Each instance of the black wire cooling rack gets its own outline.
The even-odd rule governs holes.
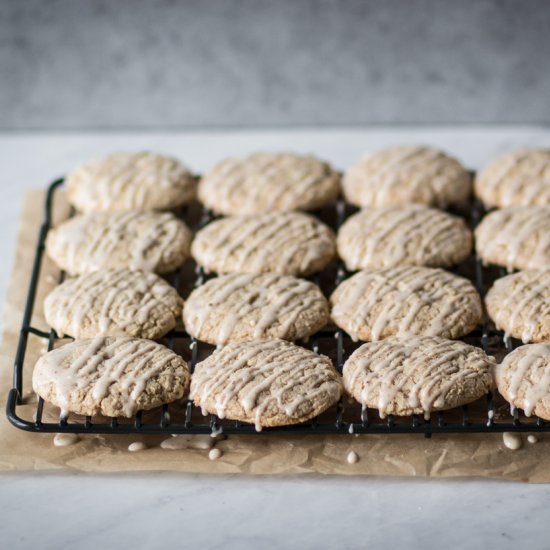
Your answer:
[[[433,413],[430,418],[414,415],[406,417],[390,416],[381,419],[376,410],[365,409],[348,397],[342,398],[338,404],[311,421],[295,426],[268,428],[259,433],[250,424],[220,419],[214,415],[203,416],[188,398],[152,411],[139,412],[131,419],[76,416],[60,417],[58,409],[46,403],[40,398],[36,401],[31,389],[30,376],[32,365],[25,365],[25,358],[30,338],[39,338],[51,350],[59,339],[53,330],[42,330],[32,324],[33,315],[43,260],[46,235],[52,224],[54,197],[64,180],[59,178],[49,186],[46,196],[44,222],[40,228],[20,334],[14,363],[13,382],[7,401],[7,417],[13,425],[24,430],[43,433],[141,434],[209,434],[222,432],[228,434],[379,434],[418,433],[429,437],[434,433],[485,433],[511,431],[522,432],[550,431],[550,423],[536,417],[526,418],[517,408],[512,408],[497,394],[490,393],[474,403],[447,411]],[[353,342],[342,330],[332,327],[319,332],[301,345],[331,357],[340,373],[346,358],[361,344]],[[462,340],[468,343],[479,346],[489,354],[501,358],[518,344],[499,331],[490,322],[486,322]],[[175,329],[161,341],[188,360],[193,370],[197,362],[207,356],[214,348],[191,337],[182,329]],[[472,279],[482,297],[494,279],[505,274],[503,270],[485,266],[473,255],[455,269],[456,273]],[[167,278],[184,296],[194,287],[201,285],[207,278],[202,269],[187,262],[183,268]],[[311,278],[328,293],[347,275],[342,263],[334,263],[322,274]],[[340,198],[334,206],[316,213],[336,230],[352,209]],[[189,208],[181,211],[182,218],[195,229],[204,225],[213,218],[208,210],[199,211]],[[453,212],[466,218],[471,227],[475,226],[484,212],[479,203],[473,201],[466,208]],[[65,274],[61,271],[59,281],[63,280]]]

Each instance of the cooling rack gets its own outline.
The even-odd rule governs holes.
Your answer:
[[[203,416],[188,398],[152,411],[139,412],[131,419],[77,416],[59,417],[59,410],[39,399],[31,406],[22,396],[31,394],[30,376],[32,365],[24,364],[30,338],[40,338],[51,350],[60,340],[54,330],[43,330],[32,324],[34,310],[43,306],[35,303],[43,261],[46,235],[52,224],[54,198],[64,181],[62,177],[50,184],[46,192],[44,220],[40,228],[20,334],[13,368],[13,386],[9,392],[6,409],[9,422],[22,430],[43,433],[138,434],[210,434],[215,433],[260,435],[267,434],[395,434],[412,433],[423,434],[427,437],[439,433],[535,432],[550,431],[550,423],[536,417],[527,418],[517,408],[512,408],[497,394],[490,393],[474,403],[447,411],[433,413],[429,418],[417,415],[401,417],[391,415],[382,419],[376,410],[363,408],[349,397],[343,397],[338,404],[309,422],[295,426],[267,428],[258,433],[252,424],[220,419],[214,415]],[[361,343],[354,343],[341,329],[330,327],[317,333],[301,345],[331,357],[340,373],[346,359]],[[497,330],[491,323],[485,322],[463,340],[499,358],[510,352],[518,343]],[[215,349],[191,337],[181,328],[169,333],[161,342],[182,355],[190,363],[192,371],[197,363]],[[494,279],[505,274],[501,269],[483,266],[479,258],[473,255],[455,269],[455,273],[471,278],[482,298]],[[208,278],[202,269],[188,261],[184,267],[167,278],[185,297],[193,287],[201,285]],[[311,278],[328,293],[347,276],[344,265],[335,262],[321,274]],[[339,198],[334,206],[321,210],[317,215],[336,230],[353,209]],[[196,230],[214,218],[209,211],[187,208],[179,212],[183,220]],[[475,227],[484,213],[481,205],[475,200],[465,207],[452,212],[464,217],[471,227]],[[60,283],[65,275],[62,271],[59,276]]]

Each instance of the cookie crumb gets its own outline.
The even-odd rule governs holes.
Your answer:
[[[513,432],[503,432],[503,442],[506,447],[511,450],[518,450],[522,447],[523,443],[522,439],[521,434]]]

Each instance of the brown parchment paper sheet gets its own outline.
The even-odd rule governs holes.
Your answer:
[[[4,413],[7,394],[12,382],[12,366],[39,228],[42,219],[44,192],[35,191],[26,195],[18,238],[15,262],[6,297],[0,369],[0,471],[40,471],[67,470],[89,472],[117,472],[158,471],[245,474],[314,474],[455,477],[459,476],[486,477],[537,482],[550,482],[550,436],[541,436],[538,444],[528,444],[524,435],[524,448],[518,451],[510,451],[503,446],[501,434],[435,435],[431,439],[409,435],[269,436],[232,436],[216,445],[225,453],[219,460],[210,461],[205,450],[184,449],[178,450],[164,450],[158,445],[165,437],[149,436],[85,436],[76,444],[65,447],[54,447],[52,435],[28,433],[12,427]],[[43,296],[56,284],[52,276],[56,271],[50,260],[44,259],[33,322],[37,326],[46,328],[41,312]],[[43,352],[41,339],[30,337],[24,372],[24,397],[31,401],[30,378],[34,361]],[[126,448],[136,439],[149,445],[147,450],[131,453]],[[345,458],[351,449],[360,456],[359,463],[348,465]],[[55,214],[62,217],[66,211],[60,195]],[[26,417],[30,417],[35,404],[29,403]]]

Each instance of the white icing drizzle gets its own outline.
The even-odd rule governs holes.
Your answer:
[[[214,322],[223,315],[223,323],[219,326],[215,336],[210,335],[211,342],[218,345],[228,343],[236,328],[246,324],[245,330],[251,339],[265,338],[270,330],[269,337],[287,338],[290,330],[299,317],[307,312],[315,305],[322,308],[326,301],[317,287],[311,282],[288,276],[273,274],[231,274],[213,279],[196,289],[187,300],[184,312],[185,324],[190,333],[200,340],[205,340],[204,328],[207,322],[211,333],[210,323]],[[256,323],[252,328],[248,323]]]
[[[525,271],[496,280],[493,291],[498,293],[498,304],[494,305],[496,312],[493,319],[498,329],[507,327],[507,333],[514,332],[517,326],[521,326],[521,332],[519,336],[524,344],[530,342],[538,327],[546,322],[550,325],[550,270]],[[514,291],[509,290],[515,284]],[[490,300],[491,294],[487,294]]]
[[[327,358],[281,340],[265,340],[235,344],[231,344],[217,351],[204,361],[198,364],[193,375],[190,397],[203,408],[203,414],[207,413],[206,402],[213,403],[214,412],[221,418],[225,418],[226,410],[230,402],[238,402],[247,415],[253,416],[256,430],[260,432],[262,428],[261,417],[270,406],[275,406],[291,419],[302,405],[310,403],[318,396],[327,396],[333,400],[337,400],[341,392],[341,386],[335,370]]]
[[[163,268],[163,264],[169,263],[170,257],[175,246],[184,246],[189,239],[189,231],[183,223],[170,213],[162,213],[134,210],[121,213],[101,213],[76,216],[63,223],[49,234],[47,244],[50,255],[57,261],[64,260],[62,267],[72,274],[89,272],[108,267],[126,267],[134,270],[155,271]]]
[[[382,338],[387,327],[392,326],[392,335],[400,336],[421,333],[428,336],[446,335],[451,333],[464,313],[475,308],[477,315],[481,315],[481,307],[479,298],[475,289],[469,281],[440,269],[410,266],[360,272],[340,284],[331,297],[333,320],[357,340],[361,327],[368,323],[371,335],[370,340],[376,341]],[[424,308],[433,308],[437,312],[423,329],[419,323],[418,313]],[[384,305],[375,317],[373,309],[380,303]],[[400,321],[395,320],[402,316]]]
[[[157,207],[167,199],[163,196],[159,197],[156,191],[159,187],[166,192],[177,189],[185,200],[193,191],[193,187],[191,174],[177,159],[147,152],[136,153],[115,153],[101,159],[79,166],[68,178],[69,197],[77,203],[79,209],[89,211],[100,211],[130,209],[152,209]],[[156,195],[156,203],[152,202]]]
[[[51,292],[45,300],[44,306],[47,322],[59,332],[64,332],[68,318],[73,319],[65,332],[76,338],[89,336],[112,335],[123,335],[128,326],[133,325],[145,326],[150,320],[172,315],[174,326],[181,309],[181,302],[176,290],[169,286],[164,280],[152,273],[136,272],[124,269],[100,271],[82,275],[74,279],[67,280]],[[85,318],[87,322],[84,327]]]
[[[37,389],[55,380],[55,396],[62,415],[67,416],[70,410],[70,398],[74,391],[87,390],[95,401],[99,401],[106,397],[112,384],[117,383],[121,393],[122,411],[126,417],[132,416],[138,409],[137,401],[150,379],[162,371],[176,356],[171,350],[151,341],[125,337],[113,338],[98,337],[86,341],[78,340],[54,350],[41,357],[35,368],[33,375],[33,388]],[[88,343],[68,365],[63,363],[84,342]],[[63,369],[63,375],[59,375],[59,369]]]
[[[407,190],[408,202],[416,202],[446,206],[447,200],[446,194],[450,185],[456,187],[454,194],[459,198],[465,194],[459,184],[468,176],[456,160],[433,148],[418,146],[407,146],[379,151],[365,158],[349,170],[344,179],[344,187],[353,202],[376,207],[388,205],[395,202],[394,194]]]
[[[161,442],[160,448],[170,450],[193,449],[198,450],[209,450],[216,444],[216,440],[208,435],[172,435],[174,436]]]
[[[209,460],[216,460],[220,458],[223,454],[223,453],[220,449],[216,448],[214,448],[209,451],[208,456]]]
[[[527,416],[531,416],[539,402],[550,398],[550,344],[530,344],[519,347],[506,357],[501,365],[497,366],[497,380],[499,380],[499,389],[506,397],[511,404],[522,408]]]
[[[444,250],[452,250],[467,237],[468,231],[460,219],[444,212],[419,205],[408,205],[395,207],[364,210],[350,217],[338,232],[338,249],[349,270],[364,269],[370,267],[387,267],[406,264],[423,265],[431,265],[440,260]]]
[[[276,210],[294,210],[311,201],[315,204],[315,196],[324,190],[336,195],[338,188],[338,177],[327,164],[313,157],[286,153],[257,153],[244,158],[233,158],[224,160],[202,178],[199,188],[199,195],[202,201],[217,212],[228,214],[251,214]]]
[[[476,230],[476,239],[478,252],[485,262],[500,263],[499,259],[504,254],[505,260],[501,263],[511,272],[514,268],[529,269],[535,269],[550,268],[550,206],[533,206],[529,207],[512,207],[495,211],[487,215],[482,221]]]
[[[503,432],[503,442],[506,447],[511,450],[520,450],[523,445],[522,437],[520,433],[512,432]]]
[[[420,410],[429,415],[430,411],[443,409],[446,405],[445,397],[452,390],[460,391],[468,379],[478,379],[485,376],[485,390],[490,389],[492,382],[490,369],[493,363],[481,350],[457,341],[451,341],[440,338],[412,337],[400,338],[365,344],[355,351],[345,364],[343,370],[345,387],[363,405],[374,406],[373,396],[377,396],[376,406],[382,419],[388,414],[395,414],[395,404],[398,399],[400,408],[411,411]]]
[[[73,445],[79,442],[81,438],[77,434],[67,433],[57,433],[54,437],[53,442],[54,446],[59,447],[63,447]]]
[[[478,193],[488,205],[493,206],[505,207],[519,205],[550,204],[550,150],[536,149],[521,149],[508,153],[492,162],[479,174],[476,189]]]
[[[329,228],[314,218],[305,214],[294,212],[284,212],[254,216],[224,218],[214,222],[198,232],[192,246],[193,255],[198,262],[206,268],[223,274],[229,271],[256,273],[268,271],[292,274],[309,273],[314,263],[325,257],[330,260],[335,250],[334,236]]]
[[[347,455],[346,460],[348,464],[354,464],[358,462],[359,461],[359,457],[356,452],[352,451],[350,451]]]
[[[131,452],[139,452],[147,449],[147,445],[143,442],[139,441],[135,441],[137,442],[132,442],[128,447],[128,451]]]

